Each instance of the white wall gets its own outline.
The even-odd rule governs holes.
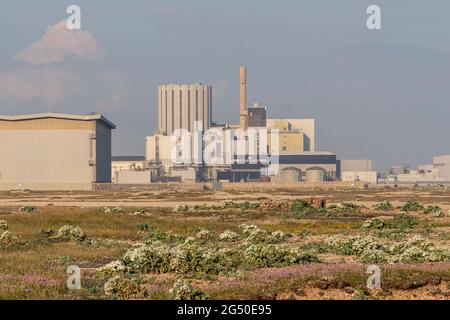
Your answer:
[[[341,176],[341,180],[345,182],[356,181],[362,181],[366,183],[377,183],[377,172],[373,171],[342,171]]]
[[[439,176],[446,181],[450,181],[450,155],[445,155],[443,156],[434,157],[433,160],[433,167],[439,170]]]

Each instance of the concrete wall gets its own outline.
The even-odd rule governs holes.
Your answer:
[[[112,182],[117,183],[118,181],[118,173],[122,171],[133,171],[140,170],[144,169],[145,161],[112,161],[112,168],[111,170]]]
[[[202,121],[204,130],[210,128],[212,120],[212,87],[200,84],[186,85],[176,85],[172,84],[159,86],[158,90],[158,128],[161,133],[167,134],[171,134],[174,130],[182,128],[191,132],[194,131],[194,121]]]
[[[377,183],[377,172],[373,171],[342,171],[341,177],[342,181],[346,182],[347,181],[360,181],[368,183]]]
[[[438,169],[440,178],[444,179],[446,181],[450,181],[450,155],[445,155],[443,156],[434,157],[433,160],[433,164],[434,168]]]
[[[149,171],[120,171],[117,176],[118,178],[118,183],[121,184],[142,184],[151,183],[151,172]]]
[[[361,171],[359,172],[366,171],[372,171],[372,160],[360,159],[356,160],[341,160],[341,171],[344,172],[349,172],[354,171],[352,172]]]
[[[17,189],[64,190],[91,190],[93,182],[110,182],[111,172],[110,154],[111,150],[111,144],[110,129],[102,124],[97,126],[97,121],[83,121],[59,119],[45,119],[39,119],[16,121],[6,121],[0,120],[0,189],[4,190]]]

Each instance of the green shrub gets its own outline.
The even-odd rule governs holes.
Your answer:
[[[445,216],[444,211],[443,209],[438,206],[428,206],[424,211],[425,214],[430,214],[430,213],[435,217],[441,217]]]
[[[169,232],[165,232],[158,229],[152,229],[145,235],[144,240],[145,244],[149,244],[153,242],[158,241],[169,244],[173,244],[182,243],[186,238],[182,236]]]
[[[199,290],[194,289],[189,281],[188,281],[184,279],[178,279],[170,290],[171,296],[173,300],[207,300],[208,296],[203,292]]]
[[[0,247],[7,247],[13,244],[17,241],[17,237],[10,232],[9,231],[5,231],[1,233],[0,234]]]
[[[366,220],[363,225],[362,227],[366,229],[382,229],[386,226],[385,225],[384,221],[378,218],[371,218],[373,219]]]
[[[140,281],[122,276],[115,276],[107,281],[104,286],[104,290],[106,295],[114,298],[123,299],[144,299],[147,295],[146,289],[142,287]]]
[[[386,223],[389,228],[404,229],[411,229],[415,227],[419,223],[417,219],[413,217],[409,216],[405,214],[399,214],[401,215],[396,215],[393,219],[386,221]]]
[[[415,211],[419,211],[424,210],[424,207],[420,202],[416,201],[409,201],[405,203],[401,210],[407,212]]]
[[[291,210],[295,212],[301,212],[307,209],[311,208],[311,205],[307,200],[301,199],[297,200],[295,200],[291,205]]]
[[[96,269],[96,271],[100,274],[105,275],[118,274],[122,274],[126,272],[127,272],[127,268],[123,262],[119,260],[116,260],[111,262],[106,265]]]
[[[372,210],[381,211],[390,211],[394,210],[394,208],[392,204],[388,201],[383,201],[385,202],[378,203],[373,206],[372,205]]]
[[[252,268],[275,267],[279,267],[296,264],[314,262],[319,262],[318,258],[310,254],[304,252],[298,249],[289,249],[274,245],[253,244],[245,249],[244,254],[245,266]]]
[[[103,210],[104,213],[108,214],[112,213],[115,214],[122,214],[124,212],[122,208],[118,207],[112,208],[104,207]]]
[[[9,227],[8,224],[8,222],[4,220],[0,220],[0,231],[7,231]]]
[[[37,207],[33,206],[26,206],[19,208],[19,212],[26,212],[28,213],[37,212]]]
[[[137,228],[142,231],[146,231],[150,230],[150,225],[149,225],[146,223],[141,223],[143,224],[139,224],[138,223]]]
[[[229,230],[225,230],[224,232],[219,235],[219,239],[220,241],[229,242],[234,242],[239,240],[240,238],[239,234],[238,234],[234,232]]]
[[[171,247],[168,245],[158,241],[156,241],[149,244],[136,248],[128,250],[123,257],[123,261],[125,265],[129,270],[133,272],[148,273],[166,273],[171,271],[170,265],[171,257],[172,259]]]
[[[83,230],[79,227],[74,227],[69,225],[65,225],[59,229],[55,237],[53,238],[58,238],[68,240],[80,241],[80,242],[85,240],[86,236]]]

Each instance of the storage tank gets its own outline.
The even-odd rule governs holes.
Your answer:
[[[320,167],[311,167],[306,170],[306,178],[308,182],[321,182],[325,181],[326,174],[326,170]]]

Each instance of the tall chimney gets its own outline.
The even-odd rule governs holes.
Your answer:
[[[246,68],[244,67],[240,67],[240,128],[245,131],[247,130],[248,124],[248,120],[247,115],[248,117],[247,106],[247,99],[246,94],[247,96],[246,83]]]

